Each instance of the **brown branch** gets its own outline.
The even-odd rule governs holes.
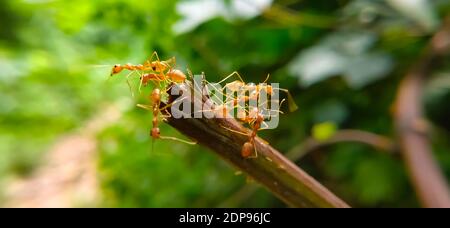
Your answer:
[[[312,137],[307,138],[287,152],[285,156],[292,161],[296,162],[308,154],[321,148],[339,143],[351,142],[355,142],[369,145],[386,153],[393,154],[397,154],[397,146],[392,140],[385,136],[379,135],[373,133],[360,130],[350,129],[338,130],[332,137],[324,141],[319,141]],[[258,186],[247,184],[241,188],[221,203],[220,207],[229,207],[238,203],[252,196],[259,188]]]
[[[347,142],[355,142],[369,145],[382,151],[388,153],[396,153],[396,146],[392,140],[387,137],[369,132],[360,130],[350,129],[346,129],[344,130],[339,130],[332,136],[328,139],[323,141],[319,141],[312,137],[308,138],[301,143],[291,149],[285,156],[292,160],[296,161],[300,159],[309,153],[323,147],[331,145],[338,143]]]
[[[407,166],[412,183],[423,206],[428,207],[450,207],[450,193],[446,180],[432,156],[431,146],[426,134],[426,125],[424,119],[421,101],[422,95],[424,78],[428,75],[441,57],[449,50],[450,44],[450,23],[447,22],[440,31],[435,34],[427,48],[420,59],[410,70],[400,84],[395,104],[395,126],[399,137],[401,150]]]
[[[247,136],[236,133],[226,129],[224,127],[237,131],[249,133],[248,129],[244,127],[234,119],[230,118],[168,118],[167,122],[182,133],[191,138],[196,140],[199,144],[206,146],[222,158],[247,174],[253,179],[261,184],[276,196],[288,205],[292,207],[349,207],[346,203],[340,199],[297,166],[269,145],[259,138],[255,139],[255,146],[258,153],[257,158],[246,159],[241,156],[241,149],[243,144],[248,140]],[[192,106],[197,105],[198,109],[205,100],[204,96],[201,102],[195,97],[190,102]],[[174,101],[173,97],[168,101]],[[166,112],[172,111],[166,108]]]

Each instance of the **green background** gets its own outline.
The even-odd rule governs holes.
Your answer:
[[[427,1],[367,0],[308,1],[304,0],[254,1],[250,0],[164,1],[113,0],[107,1],[34,1],[0,1],[0,185],[0,205],[7,205],[15,196],[4,191],[16,181],[31,178],[48,160],[48,153],[59,141],[72,134],[86,135],[90,120],[100,116],[108,116],[111,107],[120,117],[88,134],[96,145],[93,157],[99,194],[92,200],[75,200],[70,206],[142,207],[286,207],[264,189],[253,190],[254,184],[205,148],[164,140],[153,142],[148,135],[151,125],[151,113],[135,107],[135,103],[147,103],[148,88],[141,94],[136,92],[137,80],[133,80],[136,97],[131,96],[124,73],[109,79],[110,68],[117,63],[142,63],[156,50],[162,59],[177,57],[177,68],[184,70],[188,68],[195,73],[205,72],[208,81],[217,81],[237,69],[247,82],[261,82],[270,73],[270,81],[290,90],[300,110],[281,116],[279,128],[259,134],[276,148],[285,153],[309,137],[325,138],[342,129],[358,129],[386,136],[396,141],[391,108],[400,81],[408,69],[418,58],[425,45],[450,11],[450,3],[444,0]],[[341,143],[323,148],[306,155],[296,163],[351,205],[362,207],[414,207],[419,205],[400,156],[390,155],[366,145],[355,143]],[[432,127],[431,139],[434,153],[446,176],[450,178],[450,62],[447,57],[440,68],[434,69],[425,86],[424,104]],[[184,138],[177,131],[162,123],[162,134]]]

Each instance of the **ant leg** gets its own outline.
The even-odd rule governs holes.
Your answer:
[[[263,130],[269,130],[269,127],[267,123],[263,121],[262,124],[262,125],[266,125],[258,129],[258,131]]]
[[[142,104],[138,104],[135,106],[151,111],[153,111],[153,106],[151,105]]]
[[[143,83],[144,78],[143,75],[140,77],[140,81],[138,90],[141,95],[141,90]]]
[[[164,106],[161,108],[159,108],[159,111],[162,117],[165,118],[170,118],[171,116],[172,115],[168,112],[167,111],[167,115],[163,115],[161,112],[161,110],[164,110],[172,106],[173,105],[175,104],[173,103],[169,104],[168,104]],[[176,102],[180,102],[188,97],[184,97],[181,99],[176,101]]]
[[[189,141],[181,139],[175,137],[167,136],[160,136],[161,139],[165,139],[172,140],[188,144],[189,145],[195,145],[198,143],[194,141]]]
[[[153,62],[153,58],[156,58],[156,61],[161,64],[162,63],[156,51],[154,51],[151,56],[145,63],[144,65],[148,65],[147,64],[151,66],[152,62]],[[162,75],[164,79],[162,80],[166,80],[166,76],[164,72],[160,71],[158,70],[160,69],[155,69],[159,71],[156,71]],[[156,70],[152,67],[151,67],[152,69],[150,70]],[[175,60],[171,60],[169,61],[173,61]],[[163,62],[166,63],[166,61]],[[170,65],[169,68],[171,68]]]
[[[160,61],[160,59],[157,52],[155,50],[152,55],[156,56],[156,59],[159,63]]]
[[[142,89],[141,91],[142,87],[144,78],[144,74],[143,74],[139,72],[136,73],[138,73],[140,77],[140,81],[138,89],[140,95],[142,93]]]
[[[132,74],[136,72],[137,71],[133,71],[131,72],[128,74],[127,74],[125,78],[126,78],[126,81],[130,91],[132,95],[132,97],[135,97],[134,94],[131,84],[129,79]]]
[[[290,90],[284,89],[278,89],[281,91],[285,92],[287,95],[288,99],[288,103],[289,111],[292,112],[296,111],[298,108],[297,104],[296,104],[294,99],[290,92],[288,91]]]
[[[195,91],[195,89],[200,89],[198,90],[202,92],[203,95],[203,89],[204,87],[205,89],[205,85],[207,81],[206,82],[205,74],[206,73],[202,72],[202,77],[201,86],[202,88],[195,88],[195,86],[198,86],[198,84],[194,83],[194,76],[192,72],[188,67],[187,70],[186,68],[188,74],[189,80],[194,87],[193,90]]]
[[[270,74],[268,74],[266,78],[263,82],[264,83],[266,83],[268,80],[270,76]]]
[[[176,67],[176,59],[175,57],[171,57],[170,59],[163,61],[165,64],[168,64],[166,65],[170,67],[168,68],[172,68]]]
[[[262,125],[265,125],[265,127],[259,128],[258,131],[265,130],[269,130],[269,126],[266,124],[268,123],[262,122]],[[269,145],[269,142],[263,139],[258,137],[264,144]]]
[[[171,84],[173,82],[162,72],[160,72],[160,77],[162,77],[158,79],[159,88],[164,88],[160,85],[162,85],[162,82],[165,89],[167,86],[167,84]]]
[[[162,112],[160,115],[164,122],[168,119],[166,118],[171,118],[172,116],[169,112],[167,115],[163,115]]]
[[[258,157],[258,153],[256,149],[255,145],[253,145],[254,151],[252,156],[249,156],[245,158],[247,159],[256,159]]]
[[[277,89],[284,92],[287,94],[288,101],[287,99],[289,111],[292,112],[296,111],[298,108],[297,104],[296,104],[294,99],[292,95],[289,91],[290,90],[279,88]]]
[[[237,75],[239,77],[240,81],[244,82],[244,81],[241,76],[237,71],[235,71],[233,72],[229,75],[225,77],[225,78],[218,82],[219,84],[225,81],[234,75]]]
[[[184,98],[175,101],[171,103],[164,106],[165,107],[160,108],[160,110],[163,110],[168,108],[175,104],[175,102],[180,102],[187,98],[188,97],[182,97]]]
[[[248,133],[241,132],[230,128],[222,125],[220,125],[221,127],[232,132],[246,136],[250,136],[249,135]]]
[[[257,158],[258,157],[258,153],[256,149],[256,147],[257,146],[253,145],[254,149],[254,156],[248,158]]]
[[[272,112],[281,113],[279,114],[284,114],[284,112],[280,110],[282,105],[286,100],[287,99],[282,99],[282,100],[279,104],[278,110],[268,109],[264,109],[264,110],[269,112],[269,116],[273,115],[272,114]],[[267,100],[266,102],[265,102],[261,104],[258,105],[261,106],[268,102]]]
[[[284,112],[280,110],[282,105],[286,99],[283,99],[280,103],[278,109],[279,110],[271,110],[269,111],[274,111],[280,113],[280,114],[284,114]]]
[[[214,91],[218,92],[216,93],[214,93],[213,96],[214,98],[223,102],[224,97],[225,99],[225,103],[223,104],[226,104],[230,102],[234,102],[234,94],[233,97],[228,96],[227,94],[222,91],[226,88],[217,88],[215,85],[217,84],[211,84],[210,82],[205,79],[203,80],[206,85],[206,82],[209,86],[213,87]],[[211,98],[210,94],[207,94],[209,98],[210,96]],[[220,83],[221,82],[217,83],[220,87]],[[219,95],[222,95],[222,97],[219,97]],[[229,77],[228,75],[227,77]]]
[[[147,64],[151,64],[153,59],[156,56],[157,61],[160,62],[159,56],[158,55],[156,51],[154,51],[150,57],[150,58],[145,61],[144,65]]]
[[[215,86],[216,85],[210,83],[210,82],[205,79],[204,80],[205,84],[207,84],[212,87],[213,87],[214,91],[220,91],[220,89]],[[218,100],[222,100],[223,100],[223,96],[222,99],[220,99],[216,93],[214,93],[214,98],[215,96]],[[223,95],[226,95],[222,92],[219,92]],[[210,96],[209,92],[208,94],[207,94],[209,98]],[[202,91],[203,93],[203,88],[199,91]]]

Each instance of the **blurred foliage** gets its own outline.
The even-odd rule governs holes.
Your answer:
[[[317,140],[321,141],[325,141],[331,137],[336,133],[337,127],[335,123],[331,122],[323,122],[325,123],[320,123],[313,126],[312,131],[312,136]]]
[[[102,206],[147,207],[219,206],[246,185],[246,176],[234,174],[234,169],[203,148],[165,141],[152,142],[147,135],[151,125],[150,113],[135,108],[135,103],[146,102],[145,93],[132,98],[123,74],[107,80],[113,63],[141,63],[156,49],[163,59],[176,56],[179,69],[189,68],[195,73],[205,72],[209,81],[215,81],[237,69],[247,81],[260,82],[270,73],[272,82],[278,82],[293,93],[300,110],[283,116],[277,129],[260,134],[280,151],[287,151],[311,135],[326,137],[343,128],[361,129],[395,138],[390,109],[399,81],[409,66],[416,60],[427,41],[450,10],[450,3],[446,0],[349,0],[329,1],[279,0],[143,1],[131,0],[89,1],[85,0],[65,1],[10,0],[0,2],[0,104],[0,185],[6,185],[11,177],[29,175],[42,161],[43,155],[61,136],[82,129],[88,119],[97,116],[108,104],[117,104],[123,112],[121,119],[97,135],[99,153],[98,176],[102,183],[103,195]],[[418,205],[401,159],[377,152],[368,146],[343,143],[309,155],[297,163],[353,206],[388,206],[397,207]],[[449,133],[450,117],[450,62],[446,60],[426,86],[425,108],[436,129],[433,133],[433,147],[445,173],[450,177]],[[248,197],[241,197],[233,206],[255,207],[272,206],[276,207],[284,205],[263,189]],[[161,131],[166,135],[182,136],[164,125]]]

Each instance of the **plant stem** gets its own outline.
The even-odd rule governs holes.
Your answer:
[[[265,187],[288,205],[292,207],[349,207],[347,204],[336,196],[318,182],[272,147],[259,138],[255,139],[255,147],[258,154],[258,158],[243,158],[241,155],[241,149],[243,144],[248,141],[248,136],[233,132],[228,129],[245,133],[250,133],[248,129],[244,127],[233,118],[177,118],[169,117],[166,121],[172,126],[187,136],[195,140],[200,144],[209,148],[218,155],[225,160],[247,174]],[[201,100],[195,97],[188,101],[192,106],[198,106],[203,104],[207,100],[204,96]],[[167,114],[174,110],[164,109],[163,111]],[[175,100],[172,96],[169,102]],[[166,105],[162,103],[162,108]],[[174,113],[170,113],[172,117]]]
[[[442,56],[449,51],[450,45],[450,24],[447,20],[447,24],[433,36],[429,45],[421,57],[417,62],[410,70],[400,84],[395,104],[395,120],[396,128],[399,138],[401,150],[410,175],[411,180],[421,203],[426,207],[450,207],[450,193],[447,182],[440,170],[438,165],[433,158],[431,147],[427,134],[427,126],[423,116],[422,104],[421,102],[424,79],[431,71]]]

